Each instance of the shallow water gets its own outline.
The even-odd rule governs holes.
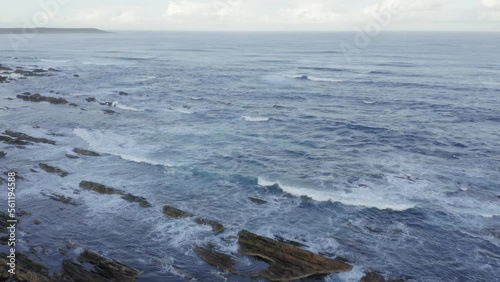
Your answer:
[[[13,51],[7,40],[0,40],[0,63],[5,65],[62,69],[56,76],[25,79],[0,85],[0,130],[10,129],[57,141],[57,146],[38,144],[22,149],[0,144],[8,156],[0,160],[2,170],[15,169],[26,179],[18,182],[18,205],[32,214],[21,219],[20,248],[26,251],[33,246],[44,246],[48,253],[37,257],[57,271],[62,256],[56,250],[70,240],[142,270],[139,281],[183,281],[174,268],[182,268],[200,281],[238,280],[203,263],[191,250],[193,246],[211,243],[229,253],[238,247],[221,239],[245,229],[267,236],[277,235],[306,244],[311,251],[348,258],[356,267],[352,272],[325,277],[325,281],[358,281],[365,271],[378,271],[390,278],[410,277],[415,281],[495,281],[500,275],[500,185],[500,57],[495,55],[500,41],[498,34],[440,33],[388,33],[377,38],[349,62],[338,48],[341,41],[352,42],[352,33],[315,34],[118,32],[104,35],[38,35],[20,50]],[[160,211],[165,203],[222,222],[228,230],[219,236],[189,220],[168,220]],[[154,206],[148,210],[114,196],[79,191],[78,183],[83,180],[99,182],[147,198]],[[64,98],[80,107],[4,99],[26,91]],[[41,161],[71,172],[66,178],[30,170]],[[84,157],[72,160],[64,156],[77,146],[105,154],[100,158]],[[59,192],[83,204],[75,207],[52,201],[41,192]],[[112,108],[84,101],[88,96],[114,104]],[[267,200],[269,204],[258,206],[248,200],[248,195]],[[117,114],[107,116],[101,110],[112,109]],[[39,225],[31,224],[35,218],[43,222]]]

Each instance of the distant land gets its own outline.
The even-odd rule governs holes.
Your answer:
[[[23,34],[25,33],[30,34],[34,33],[41,34],[77,34],[100,33],[109,33],[105,31],[94,28],[0,28],[0,34]]]

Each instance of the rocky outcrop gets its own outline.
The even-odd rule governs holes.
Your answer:
[[[385,278],[381,275],[375,272],[367,272],[366,275],[361,278],[360,282],[386,282]]]
[[[3,134],[5,135],[0,135],[0,141],[10,145],[16,145],[20,146],[29,145],[33,143],[43,143],[48,144],[55,145],[54,141],[43,138],[36,138],[20,132],[16,132],[8,130],[6,130]]]
[[[257,198],[253,197],[248,197],[249,200],[258,205],[262,205],[268,203],[267,201]]]
[[[194,215],[193,214],[176,208],[171,206],[166,205],[163,209],[163,213],[168,216],[168,217],[177,219],[180,218],[187,218],[194,217]],[[216,233],[220,233],[221,232],[225,229],[223,225],[220,223],[214,220],[205,219],[200,217],[195,217],[194,221],[199,224],[211,226],[213,231]]]
[[[47,96],[43,96],[37,93],[36,94],[28,95],[22,94],[24,95],[17,95],[16,97],[24,101],[37,102],[48,102],[52,104],[67,104],[68,102],[66,99],[62,98],[51,97]]]
[[[132,202],[138,203],[142,207],[151,207],[151,205],[145,198],[133,195],[134,194],[127,193],[121,190],[106,186],[102,184],[97,183],[88,181],[81,181],[79,185],[80,188],[86,190],[91,190],[101,194],[116,195],[121,195],[121,198],[127,201]]]
[[[0,152],[0,158],[4,158],[7,154],[5,152],[1,151]]]
[[[139,272],[132,268],[115,260],[110,259],[90,251],[85,251],[78,256],[79,264],[67,259],[62,262],[63,277],[65,281],[74,282],[105,282],[132,282],[137,280]],[[87,270],[81,263],[88,263],[93,266],[93,270]]]
[[[61,202],[65,204],[73,205],[76,206],[80,205],[80,204],[74,201],[71,197],[67,197],[58,193],[46,194],[42,192],[41,194],[53,200]]]
[[[65,171],[56,167],[48,165],[44,163],[39,163],[39,167],[43,170],[49,173],[57,174],[58,175],[62,177],[64,177],[68,175],[69,174]]]
[[[100,154],[95,152],[79,148],[75,148],[74,150],[73,148],[73,153],[74,152],[80,155],[89,156],[100,156]]]
[[[195,247],[193,250],[198,256],[206,262],[221,269],[222,270],[231,272],[235,274],[241,274],[233,268],[237,261],[232,257],[226,254],[221,253],[214,250],[213,247],[208,247],[204,248],[200,247]]]
[[[351,271],[352,266],[340,260],[327,258],[299,248],[265,237],[254,234],[243,229],[239,234],[238,242],[240,247],[240,254],[245,255],[254,256],[267,262],[268,267],[252,273],[244,273],[234,268],[236,264],[236,258],[230,255],[218,252],[212,246],[204,247],[197,247],[193,249],[196,254],[206,262],[221,269],[237,275],[258,278],[264,278],[273,281],[289,281],[301,279],[313,276],[326,275],[339,272]]]
[[[47,267],[31,259],[25,255],[21,253],[16,253],[16,274],[13,280],[9,280],[9,274],[8,272],[9,266],[7,265],[8,261],[6,258],[7,254],[0,254],[0,281],[6,281],[29,282],[53,282],[58,280],[50,276],[49,271]]]
[[[238,242],[240,246],[240,251],[244,254],[261,258],[270,264],[269,268],[259,271],[257,275],[268,279],[272,281],[286,281],[300,279],[317,275],[327,275],[332,273],[350,271],[352,266],[339,260],[332,260],[313,253],[272,239],[257,235],[243,229],[239,234]]]

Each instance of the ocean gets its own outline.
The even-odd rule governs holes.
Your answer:
[[[304,281],[357,281],[368,271],[376,271],[388,278],[412,281],[499,281],[500,271],[500,42],[499,33],[385,32],[347,56],[341,45],[352,44],[355,33],[152,32],[115,32],[107,34],[36,35],[16,51],[5,36],[0,41],[0,64],[11,67],[58,69],[51,76],[33,77],[0,84],[0,131],[11,130],[55,141],[56,145],[38,143],[21,148],[1,143],[0,149],[8,155],[0,159],[2,171],[14,170],[25,179],[17,180],[17,206],[30,213],[20,218],[17,249],[31,254],[55,272],[60,270],[61,260],[89,248],[140,270],[139,281],[185,281],[185,272],[198,281],[261,281],[225,273],[203,262],[191,249],[209,244],[226,253],[235,253],[239,247],[229,239],[243,229],[271,238],[277,236],[305,244],[305,249],[328,257],[343,256],[355,267],[352,271]],[[147,209],[114,195],[103,195],[79,189],[81,180],[97,182],[146,198],[153,206]],[[167,204],[222,223],[227,229],[220,235],[190,219],[170,220],[161,211]],[[75,106],[35,103],[15,98],[24,92],[64,98]],[[67,158],[76,147],[99,152],[100,157]],[[40,161],[69,172],[64,178],[39,169]],[[66,205],[45,196],[54,192],[71,198],[79,205]],[[249,270],[256,266],[249,258],[239,260],[238,267]],[[63,255],[58,251],[69,243],[78,245]],[[3,207],[7,200],[5,181],[0,198]],[[258,206],[247,197],[266,200]]]

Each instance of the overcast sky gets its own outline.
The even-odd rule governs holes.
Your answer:
[[[33,25],[41,27],[93,27],[112,30],[267,30],[352,30],[361,29],[378,19],[379,25],[388,30],[445,30],[500,31],[500,0],[343,0],[17,0],[15,1],[3,1],[0,13],[0,27],[23,27]]]

